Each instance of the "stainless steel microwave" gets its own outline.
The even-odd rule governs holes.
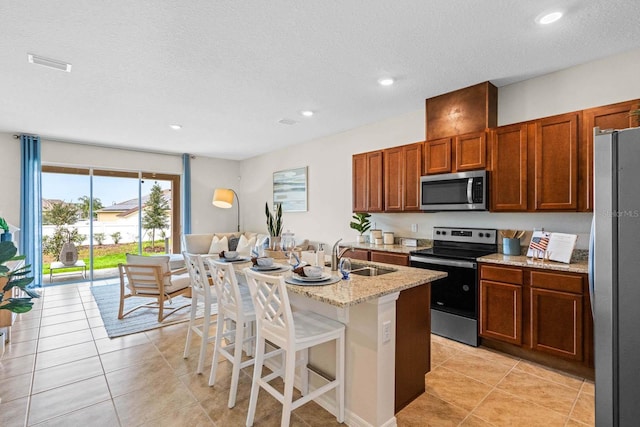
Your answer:
[[[424,176],[420,177],[420,188],[421,210],[428,211],[458,211],[487,210],[489,205],[488,198],[488,176],[485,170]]]

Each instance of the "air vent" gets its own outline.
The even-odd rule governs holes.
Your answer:
[[[284,125],[293,125],[297,123],[295,120],[289,119],[282,119],[277,122]]]
[[[68,63],[61,61],[40,56],[32,54],[28,54],[28,61],[31,63],[47,67],[66,72],[70,72],[72,65]]]

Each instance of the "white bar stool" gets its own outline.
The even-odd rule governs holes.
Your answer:
[[[257,326],[257,337],[254,373],[246,425],[253,426],[259,390],[260,386],[283,404],[281,427],[289,426],[292,411],[322,394],[335,388],[336,392],[337,419],[341,424],[344,420],[345,325],[337,321],[325,317],[313,312],[292,312],[283,276],[272,276],[255,272],[248,268],[244,269],[256,312]],[[306,353],[310,347],[336,340],[336,378],[308,394],[308,372],[306,365]],[[262,378],[262,372],[265,356],[264,351],[266,339],[282,349],[285,353],[283,368]],[[293,402],[293,387],[296,363],[296,354],[299,350],[304,352],[302,372],[303,384],[303,396]],[[284,394],[278,391],[268,383],[281,374],[284,369]],[[271,357],[271,353],[265,357]]]
[[[255,328],[256,315],[250,294],[241,292],[232,263],[218,261],[210,258],[206,260],[209,267],[217,296],[218,306],[217,328],[214,347],[214,351],[209,381],[209,387],[215,384],[219,356],[223,356],[233,364],[231,380],[231,385],[229,394],[228,407],[232,409],[235,405],[240,370],[254,364],[253,358],[241,362],[243,345],[249,341],[251,349],[255,344],[255,336],[251,333]],[[229,338],[231,342],[225,346],[222,345],[222,338]]]
[[[216,303],[212,290],[207,272],[201,256],[196,254],[190,254],[185,251],[183,254],[186,266],[191,279],[192,295],[192,300],[189,324],[183,356],[183,358],[188,358],[188,354],[192,336],[194,332],[202,338],[199,354],[198,365],[196,371],[198,374],[202,373],[205,359],[207,345],[215,340],[215,336],[209,336],[211,323],[211,306]],[[195,325],[198,301],[200,300],[204,301],[204,317],[202,326]]]

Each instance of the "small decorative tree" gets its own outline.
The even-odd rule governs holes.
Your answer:
[[[121,232],[117,231],[110,235],[114,243],[115,244],[117,245],[122,238]]]
[[[350,222],[350,228],[355,230],[359,232],[358,241],[360,243],[364,242],[364,238],[363,234],[370,229],[371,224],[368,218],[371,216],[369,213],[354,213],[352,217],[355,220]]]
[[[151,246],[153,251],[155,244],[155,233],[157,229],[164,229],[169,227],[169,220],[167,211],[169,210],[169,202],[164,198],[163,191],[160,185],[156,183],[151,189],[148,200],[144,208],[144,213],[142,221],[142,225],[144,229],[149,231],[151,236]]]
[[[104,241],[106,237],[105,233],[94,233],[94,238],[96,241],[98,245],[103,245]]]

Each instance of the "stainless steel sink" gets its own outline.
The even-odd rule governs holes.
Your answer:
[[[351,273],[352,274],[363,276],[377,276],[387,274],[393,272],[397,270],[373,266],[369,266],[357,264],[352,264],[352,268]]]

